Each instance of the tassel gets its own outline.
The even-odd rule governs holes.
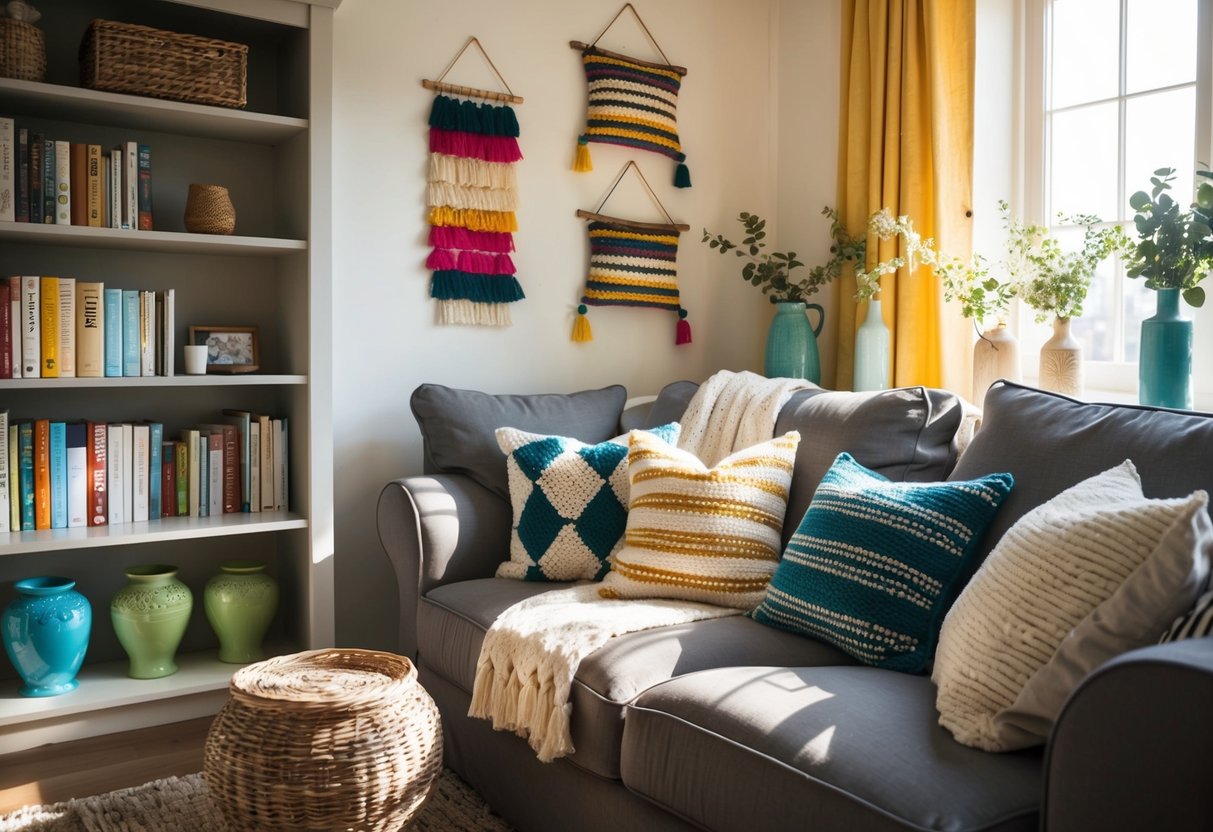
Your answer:
[[[572,342],[584,343],[592,340],[592,330],[587,315],[587,308],[584,303],[578,306],[571,338]]]
[[[581,135],[578,139],[573,170],[576,172],[588,172],[593,170],[588,143],[588,139],[585,135]]]
[[[426,268],[432,271],[445,270],[453,270],[457,268],[456,259],[452,251],[442,248],[435,248],[428,257],[426,263]]]
[[[676,345],[682,345],[691,343],[692,339],[691,329],[689,323],[686,319],[688,313],[684,308],[680,308],[678,313],[679,317],[676,327]]]
[[[679,163],[676,168],[674,182],[674,186],[678,188],[687,188],[691,187],[691,182],[689,170],[685,163]]]

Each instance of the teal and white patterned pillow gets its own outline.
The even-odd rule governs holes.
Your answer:
[[[929,663],[956,582],[966,573],[970,557],[1014,482],[1010,473],[991,474],[972,481],[929,483],[893,482],[859,464],[848,453],[841,453],[822,480],[767,589],[765,598],[750,615],[757,621],[829,642],[866,664],[909,673],[922,672]]]
[[[509,561],[502,563],[497,570],[498,577],[537,581],[600,580],[609,569],[608,557],[621,546],[626,525],[629,491],[627,434],[592,446],[568,437],[539,435],[507,427],[496,430],[497,443],[507,457],[507,473],[513,516]],[[649,431],[670,443],[678,441],[679,425],[675,422]]]

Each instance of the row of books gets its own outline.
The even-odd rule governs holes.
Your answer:
[[[150,145],[130,140],[110,149],[97,144],[58,140],[16,125],[11,117],[0,117],[0,221],[103,227],[134,230],[153,230]]]
[[[285,510],[288,506],[288,420],[240,410],[224,410],[221,422],[197,425],[181,431],[177,439],[166,438],[163,423],[145,421],[114,423],[36,419],[11,420],[7,409],[0,412],[0,533],[136,523],[174,516],[206,517],[227,513]]]
[[[49,276],[16,276],[0,280],[0,378],[64,378],[73,377],[172,376],[175,372],[175,289],[159,291],[106,288],[104,283]]]

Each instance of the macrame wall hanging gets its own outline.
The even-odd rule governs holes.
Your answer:
[[[623,306],[655,308],[675,312],[677,316],[675,344],[691,343],[691,331],[686,311],[681,305],[677,280],[676,261],[680,231],[689,231],[690,225],[675,223],[658,199],[634,161],[628,161],[595,212],[577,210],[577,216],[589,220],[590,263],[584,294],[578,307],[572,334],[573,342],[586,342],[593,338],[587,314],[589,306]],[[632,221],[600,214],[606,203],[628,170],[634,170],[648,192],[668,220],[669,224]]]
[[[588,143],[593,142],[618,145],[660,153],[677,162],[674,180],[675,187],[691,187],[691,180],[679,139],[676,117],[679,90],[688,69],[671,64],[630,2],[626,4],[591,44],[571,40],[570,46],[582,52],[588,90],[586,130],[579,138],[573,169],[579,172],[592,170]],[[596,44],[626,10],[630,10],[665,62],[654,63],[597,48]]]
[[[431,251],[425,266],[432,271],[431,294],[436,302],[439,323],[501,326],[510,325],[510,304],[525,298],[509,253],[514,250],[513,234],[517,229],[516,163],[523,158],[518,144],[519,124],[510,104],[524,101],[513,93],[477,39],[472,36],[437,80],[422,80],[422,86],[436,92],[429,120],[429,160],[427,198]],[[474,43],[507,91],[503,93],[450,84],[442,80],[468,48]]]

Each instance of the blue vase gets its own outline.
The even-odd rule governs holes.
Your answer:
[[[821,378],[820,358],[816,339],[824,323],[824,309],[818,304],[799,302],[781,302],[776,304],[776,313],[769,330],[764,359],[764,374],[769,378],[802,378],[817,384]],[[808,309],[816,310],[819,317],[816,327],[810,326],[807,314]]]
[[[853,380],[853,391],[870,391],[887,389],[889,385],[889,354],[890,332],[883,319],[881,303],[880,299],[873,299],[868,302],[867,313],[863,323],[856,331]]]
[[[88,647],[92,617],[91,606],[85,597],[74,589],[75,582],[67,578],[48,576],[18,580],[15,585],[18,595],[5,609],[0,619],[0,627],[6,652],[24,683],[19,694],[30,697],[45,697],[58,695],[75,689],[79,685],[76,677]]]
[[[1157,297],[1156,315],[1142,321],[1139,366],[1139,400],[1141,404],[1190,410],[1192,406],[1192,386],[1191,381],[1193,338],[1193,325],[1191,320],[1182,316],[1179,307],[1180,289],[1160,289],[1156,291]]]

